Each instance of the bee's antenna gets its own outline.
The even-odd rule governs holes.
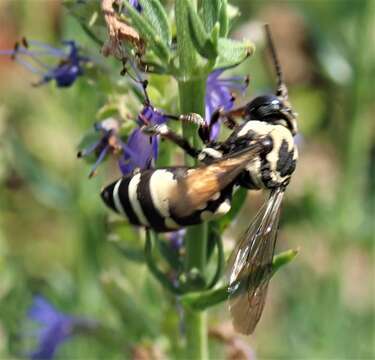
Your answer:
[[[267,40],[268,45],[271,52],[272,59],[274,64],[278,81],[277,85],[276,94],[278,96],[280,96],[287,100],[288,94],[287,90],[286,85],[285,85],[281,68],[280,63],[278,59],[271,33],[271,30],[269,24],[265,24],[265,29]]]

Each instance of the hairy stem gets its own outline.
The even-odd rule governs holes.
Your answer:
[[[191,42],[188,31],[187,8],[187,0],[176,0],[176,20],[178,44],[179,62],[179,74],[178,78],[180,105],[180,112],[185,114],[193,112],[204,116],[206,76],[198,76],[198,56]],[[205,312],[197,313],[185,306],[186,318],[186,342],[185,357],[189,359],[208,359],[208,347],[207,316]],[[194,274],[201,278],[205,276],[207,253],[207,224],[202,224],[189,227],[185,238],[186,250],[186,259],[185,266],[188,277]],[[184,124],[183,129],[184,136],[189,142],[195,146],[201,145],[196,127],[189,124]],[[190,166],[194,166],[194,161],[185,156],[185,163]],[[194,290],[199,290],[199,285],[193,282]]]

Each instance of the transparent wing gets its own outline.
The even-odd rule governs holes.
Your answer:
[[[280,206],[283,198],[284,190],[280,188],[272,191],[268,199],[262,207],[237,245],[229,261],[229,307],[235,329],[244,334],[249,334],[253,332],[260,318],[264,307],[268,286],[272,271],[272,262],[277,236],[280,210]]]

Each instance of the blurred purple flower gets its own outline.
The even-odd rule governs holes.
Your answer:
[[[186,233],[186,229],[184,228],[180,229],[180,230],[172,232],[166,234],[167,238],[169,239],[171,248],[177,252],[181,249],[184,243],[184,238]]]
[[[21,43],[16,43],[14,49],[10,50],[0,50],[0,55],[9,55],[14,60],[31,72],[40,75],[40,80],[33,86],[39,86],[52,80],[56,81],[57,87],[68,87],[72,85],[78,77],[83,74],[83,70],[82,65],[90,59],[79,55],[78,47],[74,41],[63,41],[64,48],[56,48],[38,41],[26,41],[24,38]],[[53,57],[55,62],[54,67],[44,62],[45,57]]]
[[[40,296],[35,296],[32,304],[28,311],[27,316],[30,320],[38,324],[39,328],[33,334],[37,341],[37,348],[33,351],[26,355],[32,359],[52,359],[59,346],[69,338],[76,333],[76,330],[91,329],[96,326],[96,323],[90,320],[76,317],[62,313],[56,310],[47,300]]]
[[[89,178],[95,175],[97,169],[100,164],[105,158],[107,154],[117,154],[121,153],[124,145],[122,141],[119,136],[120,124],[118,120],[114,118],[108,118],[100,122],[94,124],[94,130],[100,133],[100,137],[97,141],[85,148],[79,151],[77,155],[79,158],[88,156],[94,153],[97,157],[95,162],[89,174]]]
[[[158,154],[159,140],[159,136],[151,136],[144,134],[140,128],[136,128],[130,135],[126,144],[123,145],[123,156],[120,158],[119,163],[123,175],[127,175],[137,168],[144,169],[152,167],[152,161],[157,159]],[[138,116],[138,122],[139,126],[157,125],[165,123],[167,119],[163,113],[153,107],[149,104],[146,104]]]
[[[159,140],[159,136],[150,136],[143,133],[140,126],[163,124],[167,120],[163,113],[149,105],[145,105],[139,114],[137,122],[139,126],[131,132],[126,142],[123,141],[119,135],[120,125],[119,121],[113,118],[106,119],[94,125],[95,130],[101,133],[98,140],[86,148],[78,152],[77,157],[85,157],[94,153],[96,154],[96,160],[90,172],[89,177],[95,175],[97,169],[101,162],[105,159],[108,154],[116,155],[121,154],[118,160],[119,167],[123,175],[127,175],[133,172],[136,168],[143,169],[151,168],[153,160],[157,159],[158,154]]]
[[[209,125],[213,112],[222,106],[225,111],[231,110],[234,104],[235,99],[233,95],[234,90],[243,94],[248,86],[248,77],[242,77],[238,76],[226,78],[219,78],[222,73],[227,69],[224,68],[213,70],[208,77],[206,84],[205,109],[205,121]],[[218,121],[213,127],[210,136],[210,140],[215,140],[219,136],[220,130],[220,124]]]
[[[143,9],[138,0],[129,0],[129,3],[139,12],[141,12]]]

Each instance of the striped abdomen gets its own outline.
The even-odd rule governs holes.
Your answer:
[[[184,189],[183,182],[188,172],[193,170],[186,168],[169,168],[165,169],[159,169],[142,171],[134,175],[124,177],[106,187],[102,192],[101,195],[105,203],[116,212],[127,217],[130,223],[140,226],[148,227],[160,232],[167,231],[172,231],[188,225],[197,224],[217,216],[225,214],[230,208],[231,186],[219,192],[216,192],[198,208],[189,204],[189,198],[184,199],[184,193],[188,189]],[[180,210],[184,207],[184,211]]]

